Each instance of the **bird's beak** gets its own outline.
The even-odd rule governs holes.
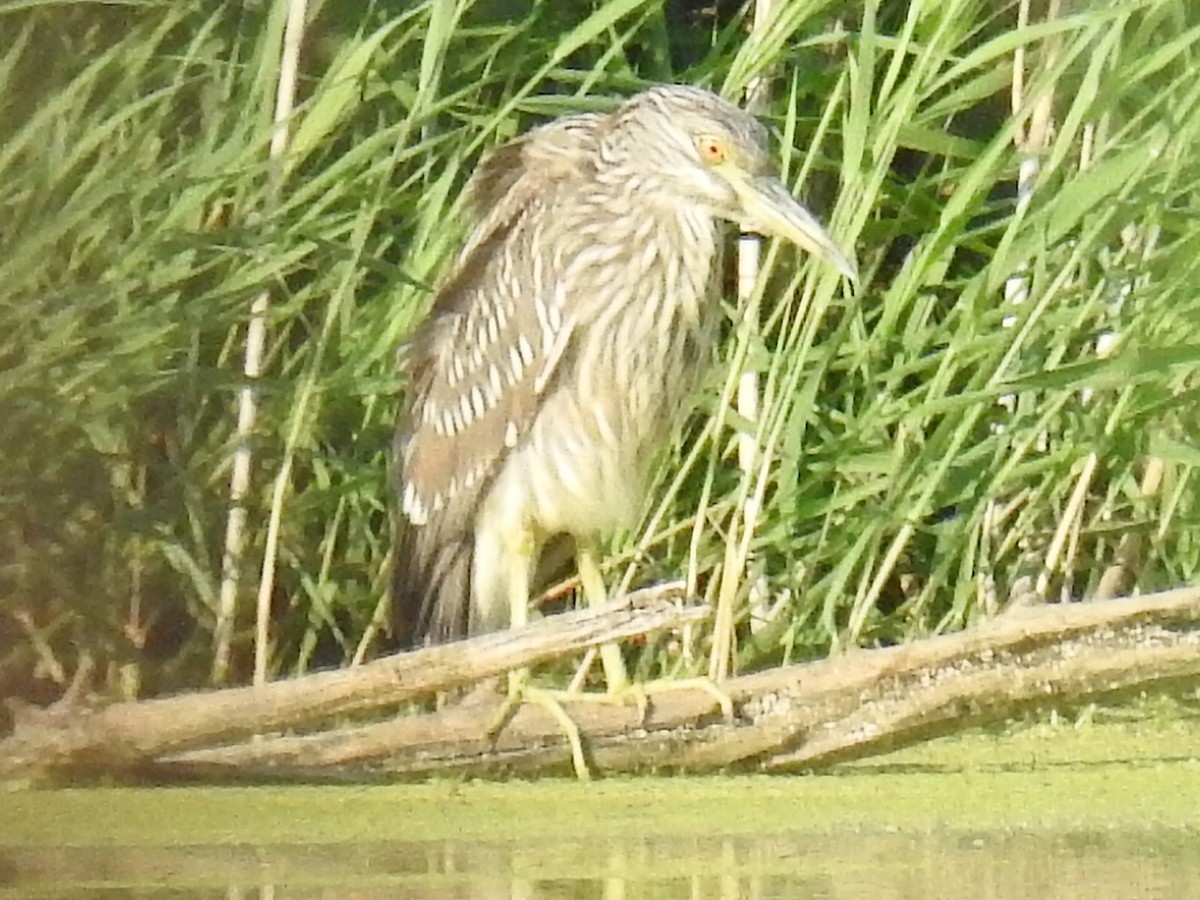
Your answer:
[[[844,253],[812,214],[793,197],[782,182],[772,177],[752,177],[726,172],[727,177],[739,199],[743,211],[742,227],[749,231],[785,239],[818,257],[828,261],[854,284],[858,282],[857,267],[852,257]]]

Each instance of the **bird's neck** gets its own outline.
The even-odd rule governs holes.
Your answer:
[[[575,234],[575,254],[569,265],[575,270],[573,283],[584,286],[591,300],[580,298],[585,319],[611,319],[645,312],[664,303],[675,308],[671,314],[687,327],[698,327],[713,305],[714,274],[719,266],[721,227],[701,206],[667,195],[666,190],[645,183],[631,195],[621,212],[595,206],[578,219],[586,223]]]

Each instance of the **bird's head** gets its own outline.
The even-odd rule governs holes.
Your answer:
[[[615,114],[607,148],[611,161],[650,177],[675,195],[696,202],[713,216],[733,221],[746,231],[783,238],[833,265],[848,278],[857,282],[857,269],[852,257],[841,250],[813,215],[793,197],[777,175],[777,167],[768,150],[768,132],[755,118],[709,91],[689,86],[666,85],[653,88],[630,99]]]

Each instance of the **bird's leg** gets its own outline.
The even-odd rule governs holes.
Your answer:
[[[578,727],[565,711],[553,693],[533,686],[530,682],[530,669],[522,668],[510,672],[508,678],[508,694],[486,731],[493,741],[509,721],[523,702],[528,701],[539,705],[551,715],[562,729],[569,743],[574,771],[580,780],[588,780],[590,776]],[[510,609],[510,624],[515,628],[526,625],[528,621],[529,589],[530,573],[537,546],[531,534],[526,533],[517,537],[510,549],[506,588]]]
[[[586,605],[590,608],[598,607],[607,601],[607,590],[599,567],[594,549],[589,545],[581,541],[576,549],[576,564]],[[628,688],[629,681],[620,648],[616,643],[609,643],[601,646],[600,651],[608,692],[614,695]]]
[[[717,683],[706,677],[699,677],[638,683],[632,683],[628,677],[619,646],[615,644],[603,644],[600,649],[609,695],[625,699],[632,697],[644,718],[647,713],[647,695],[675,690],[700,689],[711,695],[727,721],[733,721],[735,714],[733,700]],[[589,607],[596,607],[607,600],[607,592],[594,550],[591,546],[580,544],[576,556],[577,567],[585,600]]]

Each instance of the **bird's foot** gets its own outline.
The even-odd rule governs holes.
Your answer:
[[[646,718],[653,695],[679,691],[703,691],[712,698],[714,709],[720,709],[723,719],[730,724],[736,719],[734,699],[716,683],[708,677],[699,676],[678,679],[663,679],[638,683],[631,683],[619,689],[619,693],[629,692],[636,695],[636,700],[642,720]]]
[[[640,722],[646,722],[653,696],[675,691],[703,691],[711,696],[714,708],[720,710],[725,721],[733,722],[735,718],[734,699],[707,676],[670,680],[659,680],[643,683],[628,681],[610,687],[607,692],[544,689],[530,685],[528,670],[510,673],[508,693],[486,731],[493,741],[507,725],[524,702],[535,704],[545,710],[557,723],[567,739],[571,754],[572,765],[577,778],[582,781],[590,781],[592,773],[585,754],[582,736],[578,726],[565,709],[564,703],[592,702],[636,706]]]
[[[560,704],[582,702],[602,703],[636,707],[638,720],[643,725],[647,723],[654,696],[679,691],[703,691],[713,699],[713,709],[719,709],[724,720],[731,724],[736,718],[734,698],[708,677],[700,676],[677,679],[665,679],[643,682],[627,680],[612,685],[604,692],[580,690],[576,687],[561,691],[544,691]]]
[[[636,705],[641,722],[646,722],[652,695],[681,690],[702,690],[714,699],[714,707],[720,709],[723,717],[728,723],[735,720],[735,710],[733,698],[709,677],[701,676],[640,682],[629,678],[618,651],[614,645],[600,648],[604,663],[605,677],[608,689],[604,694],[582,691],[582,686],[598,652],[594,649],[589,651],[566,692],[559,695],[566,699],[588,699]]]
[[[487,730],[489,739],[494,740],[509,722],[523,703],[528,702],[538,705],[553,717],[568,740],[574,772],[579,781],[590,781],[591,773],[584,751],[581,734],[576,724],[567,713],[558,698],[562,693],[536,687],[529,684],[529,670],[519,670],[510,673],[508,694]]]
[[[662,679],[640,685],[643,695],[666,694],[670,691],[702,690],[713,699],[713,709],[721,709],[721,718],[730,723],[738,716],[733,707],[733,697],[711,678],[704,676],[697,676],[689,678]]]

